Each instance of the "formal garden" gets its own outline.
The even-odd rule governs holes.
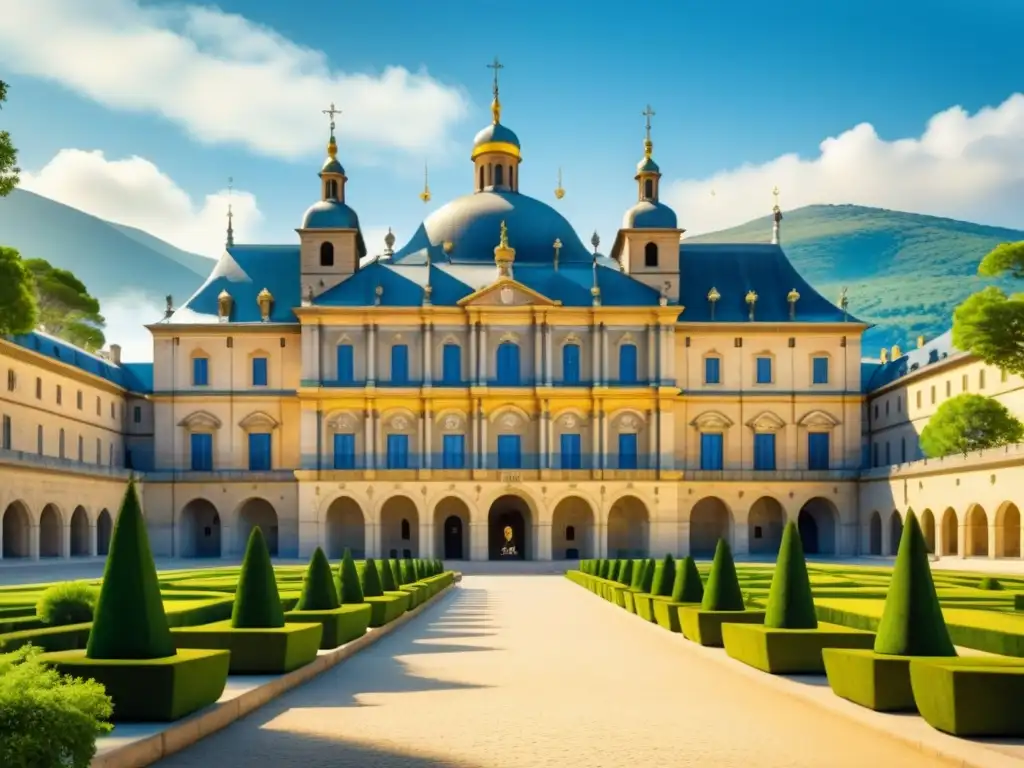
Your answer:
[[[102,580],[0,587],[0,765],[15,768],[60,766],[85,768],[96,753],[96,739],[123,722],[171,722],[218,702],[231,675],[280,675],[312,663],[319,654],[340,647],[418,607],[453,583],[456,576],[438,560],[354,560],[348,550],[335,568],[318,547],[307,566],[273,567],[261,529],[254,528],[241,566],[157,573],[134,483],[129,483],[114,530]]]
[[[704,646],[723,648],[726,655],[768,674],[824,675],[834,694],[878,712],[918,712],[933,728],[960,737],[1024,737],[1024,712],[1018,704],[1024,697],[1024,576],[993,577],[954,571],[932,573],[920,525],[911,511],[905,525],[893,568],[806,563],[798,530],[794,523],[787,524],[775,566],[734,563],[728,544],[720,540],[711,564],[697,564],[693,559],[585,560],[568,578],[638,617]]]

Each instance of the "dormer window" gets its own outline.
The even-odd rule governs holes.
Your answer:
[[[648,200],[653,199],[654,195],[654,180],[649,178],[644,180],[643,186],[644,192],[644,198]]]

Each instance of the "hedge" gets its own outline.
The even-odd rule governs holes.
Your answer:
[[[923,718],[936,729],[961,737],[1024,737],[1024,710],[1019,706],[1024,694],[1024,664],[1018,660],[987,657],[962,657],[939,659],[914,659],[910,664],[910,680],[915,703]]]
[[[744,624],[729,622],[720,626],[725,650],[729,656],[750,666],[772,674],[824,674],[823,648],[843,648],[872,649],[876,635],[869,632],[832,625],[820,625],[814,629],[788,628],[776,628],[755,624]]]
[[[279,674],[289,672],[313,661],[320,647],[323,630],[322,623],[289,623],[273,628],[234,628],[229,620],[195,627],[184,627],[171,630],[175,642],[179,649],[186,648],[222,649],[230,651],[230,665],[229,670],[231,674]]]
[[[371,607],[370,626],[375,627],[380,627],[394,620],[410,609],[413,596],[409,591],[392,591],[380,596],[366,598],[365,602]]]
[[[368,604],[343,605],[333,609],[308,609],[291,611],[284,613],[286,623],[308,624],[318,622],[323,626],[319,647],[324,650],[336,648],[364,635],[371,622],[372,605]]]

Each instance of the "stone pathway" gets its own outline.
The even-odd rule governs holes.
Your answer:
[[[723,665],[700,660],[679,636],[651,630],[560,576],[466,576],[461,585],[413,622],[321,676],[188,749],[155,764],[161,768],[239,768],[262,765],[284,768],[421,768],[445,766],[464,768],[625,768],[638,765],[707,766],[759,768],[898,766],[905,768],[937,765],[936,760],[853,722],[772,690]]]

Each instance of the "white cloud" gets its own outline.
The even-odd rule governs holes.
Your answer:
[[[323,147],[327,125],[321,111],[333,101],[345,111],[339,122],[339,141],[354,141],[372,148],[401,150],[419,155],[449,146],[448,132],[467,112],[467,101],[459,89],[442,84],[423,72],[393,66],[379,73],[345,73],[332,69],[325,53],[296,44],[271,29],[234,14],[195,5],[143,6],[139,0],[32,0],[5,4],[0,30],[0,63],[18,72],[55,81],[110,108],[157,114],[181,126],[202,142],[236,142],[262,154],[293,159]]]
[[[863,123],[838,136],[823,140],[818,157],[806,159],[789,153],[761,165],[747,165],[717,173],[706,179],[678,181],[666,185],[663,198],[679,212],[681,224],[694,234],[727,228],[771,213],[771,190],[778,185],[784,210],[812,204],[855,204],[962,219],[1001,226],[1024,228],[1024,94],[1017,93],[996,107],[987,107],[972,115],[956,106],[931,117],[922,136],[888,141],[879,137],[871,124]]]
[[[153,345],[152,336],[145,326],[161,319],[164,314],[164,306],[154,301],[149,297],[133,292],[127,292],[112,298],[106,297],[102,298],[102,309],[106,322],[105,334],[108,344],[115,343],[122,346],[122,362],[147,362],[153,360]]]

